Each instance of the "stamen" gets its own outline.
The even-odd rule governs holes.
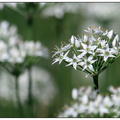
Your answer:
[[[104,29],[104,33],[106,30],[107,29]]]
[[[96,26],[93,28],[96,29],[98,27]]]
[[[87,32],[86,35],[89,35]]]

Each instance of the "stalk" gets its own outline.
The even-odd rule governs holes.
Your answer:
[[[28,103],[31,116],[32,117],[34,117],[33,107],[33,103],[32,90],[32,73],[31,75],[32,71],[32,68],[30,66],[28,69],[28,81],[29,79],[28,86]]]
[[[98,75],[93,75],[94,88],[95,92],[96,90],[98,94],[99,93],[99,89],[98,82]]]
[[[23,116],[24,115],[23,112],[22,104],[21,103],[19,93],[19,85],[18,80],[19,76],[16,75],[15,78],[15,89],[17,102],[18,107],[19,111],[19,115],[21,116],[22,115]]]
[[[32,82],[31,69],[32,71],[31,67],[29,68],[28,69],[28,78],[29,82],[28,91],[28,104],[31,105],[32,105]]]

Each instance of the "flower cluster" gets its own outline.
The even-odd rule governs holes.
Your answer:
[[[60,117],[120,117],[120,111],[119,113],[120,105],[120,88],[115,89],[113,86],[109,87],[109,91],[112,93],[109,97],[108,95],[104,96],[100,94],[96,94],[98,93],[96,91],[92,91],[92,87],[89,86],[88,88],[82,87],[78,89],[74,88],[72,91],[72,98],[74,99],[74,103],[73,101],[72,105],[65,105],[64,110],[64,112],[62,112],[57,116]]]
[[[39,60],[38,57],[41,58],[39,57],[49,58],[48,49],[41,44],[41,42],[37,41],[38,42],[30,41],[25,41],[25,42],[20,39],[20,37],[17,32],[17,27],[15,26],[10,26],[10,24],[8,22],[4,21],[0,24],[1,28],[0,26],[0,64],[2,66],[10,72],[14,73],[14,72],[18,70],[19,66],[20,67],[19,72],[22,71],[23,71],[23,69],[32,65]]]
[[[56,51],[54,51],[54,53],[52,57],[55,57],[54,61],[52,64],[59,62],[59,65],[63,60],[67,63],[69,63],[65,66],[71,66],[71,64],[76,71],[77,69],[85,72],[91,75],[98,74],[99,74],[104,70],[118,58],[120,54],[120,45],[119,38],[117,34],[112,31],[114,30],[109,31],[104,29],[100,27],[97,28],[96,26],[93,28],[92,29],[91,26],[87,28],[89,29],[84,31],[87,33],[85,34],[80,37],[78,36],[76,37],[72,35],[70,40],[68,44],[62,44],[61,47],[55,47]]]

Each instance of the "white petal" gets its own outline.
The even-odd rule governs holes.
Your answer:
[[[113,30],[112,30],[108,32],[107,36],[110,40],[112,38],[114,33],[113,34]]]
[[[82,71],[84,71],[87,67],[87,65],[84,66]]]
[[[90,70],[94,71],[94,69],[92,65],[90,65],[88,66]]]
[[[78,40],[75,40],[75,45],[78,49],[80,46],[80,44]]]
[[[93,58],[93,56],[89,56],[88,61],[91,61]]]
[[[81,66],[85,65],[85,62],[81,62],[79,63],[77,64]]]
[[[112,43],[113,47],[115,47],[116,43],[117,41],[118,43],[119,39],[118,35],[116,35]]]
[[[111,54],[112,55],[107,56],[110,57],[115,57],[115,56]]]
[[[78,92],[76,88],[75,87],[72,91],[72,97],[73,99],[77,99],[78,95]]]
[[[75,42],[75,36],[72,35],[71,39],[71,43],[74,44]]]
[[[97,62],[97,59],[95,60],[90,61],[92,65],[96,60]]]
[[[60,59],[59,62],[60,65],[61,63],[63,60],[64,59]]]
[[[59,61],[59,59],[53,59],[55,60],[52,64],[52,65]]]
[[[65,58],[67,56],[70,50],[66,52],[64,56]]]
[[[76,71],[77,68],[77,63],[73,63],[73,66]]]
[[[96,56],[104,56],[104,54],[99,54]]]
[[[86,35],[84,35],[84,42],[87,42],[88,40],[88,36]]]
[[[73,65],[71,64],[73,63],[70,63],[66,65],[66,67],[69,66]]]
[[[83,43],[81,43],[81,47],[82,45],[83,49],[86,49],[87,47],[87,45]]]
[[[90,46],[90,49],[93,50],[97,48],[97,46]]]
[[[85,54],[81,54],[76,57],[81,58],[84,56],[84,55]]]
[[[106,62],[108,58],[108,56],[104,56],[104,61]]]

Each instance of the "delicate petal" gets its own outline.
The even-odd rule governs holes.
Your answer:
[[[82,72],[83,71],[87,68],[87,65],[84,65]]]
[[[113,30],[112,30],[108,32],[107,37],[110,39],[112,39],[113,35],[114,35]]]
[[[53,61],[52,65],[59,61],[59,59],[54,59],[54,63]]]
[[[75,40],[75,45],[78,49],[80,46],[80,44],[78,40]]]
[[[70,63],[66,65],[66,67],[69,66],[73,65],[71,64],[73,63]]]
[[[88,66],[90,70],[94,71],[94,69],[92,65],[90,65]]]
[[[81,47],[82,45],[83,49],[86,49],[87,47],[87,45],[83,43],[81,43]]]
[[[89,56],[88,61],[91,61],[93,58],[93,56]]]
[[[88,36],[86,35],[84,35],[84,42],[87,42],[88,40]]]
[[[104,61],[106,62],[108,58],[108,56],[104,56]]]
[[[73,66],[76,71],[77,68],[77,63],[73,63]]]
[[[71,43],[74,44],[76,39],[76,37],[72,35],[71,39]]]

